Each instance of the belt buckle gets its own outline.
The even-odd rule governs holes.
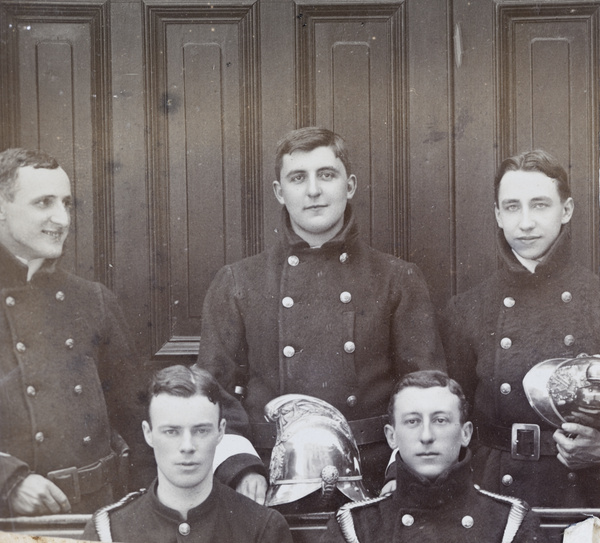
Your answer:
[[[516,460],[537,461],[540,457],[540,436],[541,434],[539,425],[535,424],[521,423],[513,423],[511,431],[511,457]]]
[[[75,504],[81,502],[81,493],[78,468],[74,467],[61,469],[48,472],[46,477],[60,488],[67,496],[71,504]]]

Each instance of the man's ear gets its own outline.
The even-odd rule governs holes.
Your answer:
[[[347,182],[347,199],[350,200],[354,195],[356,191],[357,187],[357,181],[356,176],[353,174],[348,177]]]
[[[281,184],[278,180],[274,180],[276,181],[273,181],[273,190],[276,198],[280,204],[285,205],[285,201],[282,192]]]
[[[151,447],[153,447],[152,430],[150,424],[145,420],[143,421],[142,422],[142,428],[144,435],[145,440],[147,444]]]
[[[497,204],[494,204],[494,207],[495,215],[498,227],[502,229],[503,227],[503,223],[501,217],[500,211]]]
[[[561,224],[566,224],[571,220],[574,210],[574,202],[572,197],[568,197],[563,204],[562,202],[563,210],[563,214],[561,220]]]
[[[384,431],[387,442],[390,448],[393,450],[397,448],[395,435],[395,431],[392,425],[388,424],[387,423],[384,427]]]
[[[473,426],[472,422],[468,421],[462,425],[461,434],[461,445],[466,448],[469,444],[473,433]]]

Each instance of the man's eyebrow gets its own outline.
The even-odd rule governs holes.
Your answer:
[[[318,169],[318,173],[320,173],[326,171],[332,171],[338,173],[340,172],[340,170],[334,166],[326,166]]]
[[[306,170],[301,169],[297,169],[289,171],[285,177],[288,178],[294,176],[298,174],[305,174],[306,172]]]

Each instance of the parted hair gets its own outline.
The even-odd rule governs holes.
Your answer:
[[[21,148],[10,148],[0,153],[0,192],[5,199],[12,201],[14,197],[19,168],[30,166],[34,168],[55,169],[59,167],[57,160],[52,156],[44,151],[40,150],[33,150]]]
[[[147,400],[147,412],[148,422],[151,423],[149,411],[150,405],[153,398],[161,394],[166,394],[179,397],[189,398],[197,395],[205,397],[212,403],[218,406],[219,410],[219,420],[222,420],[222,412],[223,398],[220,386],[213,376],[207,371],[194,365],[190,367],[182,365],[173,365],[160,370],[155,373],[152,378],[148,389]]]
[[[557,187],[561,202],[565,202],[571,195],[571,189],[569,183],[568,176],[565,170],[554,156],[547,152],[541,149],[534,149],[505,159],[501,164],[496,173],[494,181],[494,193],[495,203],[498,204],[498,198],[500,183],[503,177],[507,172],[512,171],[540,172],[557,182]]]
[[[276,153],[275,171],[277,181],[280,177],[284,155],[293,153],[294,151],[309,152],[319,147],[331,147],[335,155],[343,164],[346,170],[347,175],[351,175],[351,165],[345,140],[337,134],[327,129],[316,127],[305,127],[288,132],[279,142]]]
[[[468,421],[469,411],[469,404],[459,383],[442,372],[438,370],[421,370],[404,375],[397,384],[390,398],[388,406],[388,415],[390,424],[394,425],[394,411],[395,401],[397,394],[406,388],[411,387],[423,388],[424,389],[435,387],[449,388],[450,392],[458,397],[459,401],[460,423],[463,424]]]

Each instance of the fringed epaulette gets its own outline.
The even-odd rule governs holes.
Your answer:
[[[109,512],[117,510],[145,493],[147,489],[140,489],[142,490],[132,492],[123,497],[121,500],[103,507],[94,513],[92,520],[98,536],[101,542],[111,543],[113,541],[111,532]]]
[[[529,510],[529,508],[525,502],[517,498],[506,496],[481,489],[478,485],[474,485],[476,490],[480,493],[501,502],[508,504],[511,506],[508,517],[502,540],[502,543],[510,543],[512,542],[524,519]]]
[[[352,510],[374,504],[382,501],[391,497],[391,493],[379,497],[353,502],[347,503],[340,507],[336,514],[336,518],[343,536],[347,543],[359,543],[354,524],[352,514]]]

